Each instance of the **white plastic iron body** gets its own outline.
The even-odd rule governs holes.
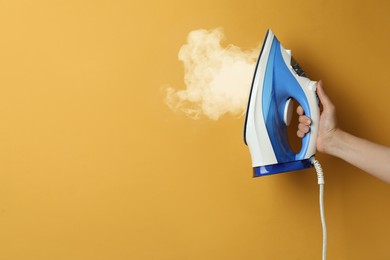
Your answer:
[[[316,150],[316,139],[318,131],[319,111],[319,104],[316,92],[316,82],[309,79],[304,72],[291,56],[291,51],[285,49],[280,43],[271,30],[268,30],[261,51],[256,67],[249,97],[244,128],[244,140],[249,148],[252,160],[252,164],[254,171],[254,176],[260,176],[302,169],[312,167],[311,159],[314,155]],[[302,107],[306,115],[311,118],[310,132],[302,139],[302,148],[298,153],[294,153],[290,146],[287,135],[287,126],[291,120],[291,116],[293,112],[292,99],[295,99]]]

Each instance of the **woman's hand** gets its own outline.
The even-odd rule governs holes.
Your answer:
[[[335,134],[338,130],[336,117],[334,105],[326,94],[322,86],[322,81],[317,82],[317,93],[323,107],[323,111],[321,113],[319,121],[319,127],[317,141],[317,150],[321,152],[327,152],[328,147],[332,144]],[[301,106],[298,106],[297,111],[299,117],[299,121],[297,135],[298,137],[303,138],[310,130],[311,119],[303,114],[304,112]]]

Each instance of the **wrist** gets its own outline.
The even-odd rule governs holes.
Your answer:
[[[332,132],[327,133],[326,138],[324,138],[323,143],[323,152],[335,156],[337,156],[338,151],[342,148],[343,144],[342,145],[343,136],[345,133],[344,131],[338,128],[336,128],[331,131]]]

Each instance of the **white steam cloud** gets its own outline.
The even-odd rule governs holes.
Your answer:
[[[225,114],[237,115],[243,115],[245,111],[252,79],[259,50],[258,48],[245,51],[234,45],[229,45],[225,48],[221,46],[221,41],[225,38],[221,28],[211,30],[196,30],[189,33],[186,44],[181,47],[178,56],[179,60],[183,62],[184,66],[184,81],[187,89],[182,90],[176,90],[171,87],[165,87],[165,102],[173,111],[181,111],[195,119],[205,116],[211,119],[216,120]]]

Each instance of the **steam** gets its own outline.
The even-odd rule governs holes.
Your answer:
[[[182,90],[176,90],[171,87],[165,87],[165,102],[173,111],[181,111],[194,119],[198,119],[204,116],[217,121],[223,114],[228,114],[239,116],[244,114],[255,67],[255,65],[259,50],[255,49],[244,51],[238,47],[233,45],[228,45],[225,49],[221,45],[221,41],[225,38],[221,28],[211,30],[196,30],[189,33],[186,44],[181,47],[178,56],[179,60],[183,62],[184,66],[184,81],[186,88]]]

